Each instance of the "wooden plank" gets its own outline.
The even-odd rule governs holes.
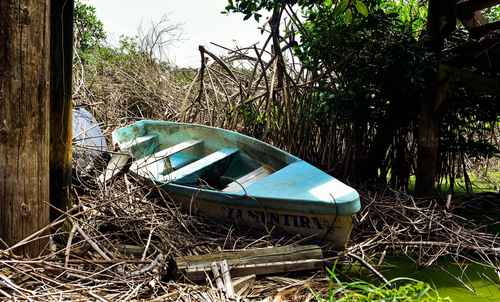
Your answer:
[[[48,225],[49,221],[49,148],[50,144],[49,131],[50,83],[50,1],[42,0],[25,1],[21,0],[1,0],[0,5],[0,237],[7,245],[11,246]],[[48,236],[43,232],[39,238],[15,250],[15,253],[36,256],[46,247]]]
[[[177,271],[191,280],[196,281],[204,280],[206,272],[210,271],[212,262],[227,261],[232,276],[261,275],[296,271],[321,269],[323,266],[323,257],[321,247],[314,245],[308,245],[304,246],[291,246],[264,248],[222,252],[213,254],[179,257],[174,259],[177,267]]]
[[[124,154],[113,154],[107,166],[105,171],[100,175],[98,179],[101,184],[103,184],[107,182],[113,178],[121,172],[126,166],[130,158],[130,155]]]
[[[235,292],[237,296],[243,296],[245,292],[246,292],[252,287],[255,282],[256,278],[255,274],[246,276],[242,277],[236,278],[233,281],[233,287]]]
[[[199,172],[225,159],[238,152],[238,149],[232,148],[224,148],[224,149],[217,151],[206,156],[199,160],[185,166],[167,175],[160,177],[158,181],[167,182],[179,180],[187,177]]]
[[[499,83],[498,78],[491,76],[492,77],[487,77],[478,72],[473,71],[462,68],[458,68],[454,66],[450,65],[443,64],[439,67],[449,74],[450,83],[453,87],[452,89],[463,86],[472,91],[479,94],[483,94],[500,95],[500,87]]]
[[[128,152],[135,157],[140,158],[147,156],[155,152],[159,145],[159,140],[157,135],[147,135],[138,137],[121,145],[121,149]]]
[[[260,179],[271,174],[269,170],[262,166],[247,174],[239,178],[233,182],[228,185],[225,189],[222,190],[225,192],[239,192],[239,191]]]
[[[151,155],[133,162],[130,168],[133,171],[137,171],[142,168],[146,166],[151,165],[159,161],[162,161],[175,154],[182,151],[200,144],[203,142],[200,140],[190,140],[175,145],[171,147],[162,150]]]
[[[220,275],[219,267],[217,264],[217,262],[212,262],[211,265],[211,269],[213,276],[214,279],[216,283],[217,289],[221,290],[219,291],[224,291],[224,283],[222,277],[221,273]]]
[[[231,266],[232,275],[237,276],[244,276],[249,274],[262,275],[285,273],[301,271],[315,271],[323,269],[324,265],[324,261],[320,259],[303,259],[305,260],[287,261],[282,261],[269,263],[249,264],[236,264]],[[183,274],[188,279],[192,281],[200,281],[204,280],[206,270],[202,270],[198,267],[184,270]]]
[[[228,260],[230,265],[238,263],[247,264],[258,263],[263,259],[267,259],[271,262],[293,260],[313,258],[322,258],[322,252],[320,247],[316,245],[309,245],[297,246],[290,245],[286,246],[248,249],[241,250],[226,251],[210,254],[179,257],[175,258],[178,268],[181,269],[188,265],[195,266],[206,266],[210,263],[224,260]]]
[[[235,295],[231,277],[230,270],[227,260],[222,260],[224,261],[219,262],[219,267],[223,278],[225,289],[226,298],[230,300],[234,299]]]

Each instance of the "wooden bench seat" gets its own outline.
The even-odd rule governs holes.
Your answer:
[[[175,154],[200,144],[203,142],[200,140],[190,140],[175,145],[133,162],[130,168],[130,170],[142,176],[152,176],[156,179],[166,171],[169,171],[171,167],[169,160],[169,157]]]
[[[174,154],[182,151],[192,147],[203,142],[199,140],[190,140],[175,145],[138,160],[133,163],[132,165],[137,168],[141,168],[145,166],[150,165],[158,161],[166,159]]]
[[[140,157],[147,156],[155,152],[159,145],[159,141],[158,136],[154,134],[155,135],[150,135],[140,136],[122,145],[121,148],[123,151],[127,151],[135,157]]]
[[[237,153],[239,149],[233,148],[225,148],[210,154],[171,173],[167,175],[162,176],[157,180],[164,182],[169,182],[173,181],[181,183],[191,183],[195,181],[200,175],[205,170]]]
[[[251,184],[262,178],[271,174],[270,170],[262,166],[257,169],[256,169],[249,173],[241,177],[230,183],[227,187],[223,189],[223,192],[228,192],[235,193],[240,191],[244,189],[243,188],[247,187]]]

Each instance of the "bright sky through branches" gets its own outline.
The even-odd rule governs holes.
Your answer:
[[[194,67],[199,67],[199,58],[198,45],[204,45],[212,49],[208,43],[214,42],[228,46],[246,46],[264,39],[259,30],[257,22],[251,20],[243,21],[243,15],[237,14],[226,15],[221,14],[228,0],[144,0],[140,1],[124,0],[85,0],[81,1],[95,7],[98,18],[103,22],[110,43],[115,44],[121,35],[132,36],[136,35],[140,26],[147,30],[152,22],[159,21],[165,14],[174,23],[181,23],[182,40],[173,45],[166,50],[168,58],[177,65],[183,67],[187,66]]]

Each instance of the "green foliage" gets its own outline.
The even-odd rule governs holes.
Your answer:
[[[499,5],[485,9],[485,15],[489,22],[499,21],[500,19],[500,6]]]
[[[355,0],[357,1],[354,1],[355,6],[358,12],[365,17],[369,16],[368,15],[368,9],[364,3],[359,0]]]
[[[85,4],[77,0],[75,3],[74,14],[74,41],[76,52],[83,63],[88,63],[95,64],[97,59],[97,52],[105,52],[110,50],[108,49],[101,49],[103,43],[106,38],[106,34],[103,23],[97,18],[95,9],[93,6]]]
[[[307,34],[303,36],[301,48],[297,49],[297,54],[308,68],[325,73],[318,85],[323,106],[323,115],[318,119],[325,120],[333,120],[352,125],[352,144],[360,146],[355,157],[359,168],[349,176],[353,179],[378,180],[385,184],[387,177],[386,173],[398,163],[405,163],[410,167],[400,167],[400,172],[392,171],[391,176],[397,177],[393,184],[404,189],[410,173],[411,157],[403,134],[408,132],[416,118],[424,88],[433,71],[432,57],[427,56],[410,29],[395,15],[386,13],[380,9],[375,9],[365,18],[354,18],[351,24],[336,21],[334,16],[328,18],[327,12],[319,12],[316,19],[306,23]],[[392,139],[398,135],[401,139]]]
[[[101,45],[90,48],[81,54],[83,58],[85,65],[100,68],[107,65],[115,65],[119,64],[126,65],[137,63],[138,60],[145,61],[148,59],[148,55],[143,52],[140,48],[138,38],[134,37],[122,36],[118,42],[118,46],[109,46]]]
[[[343,163],[338,162],[332,173],[352,181],[378,181],[385,184],[389,178],[390,185],[405,190],[416,165],[415,159],[418,113],[427,88],[435,78],[436,58],[425,51],[419,41],[421,32],[426,28],[427,3],[417,0],[335,0],[313,1],[239,0],[229,2],[225,11],[243,13],[246,19],[264,10],[275,10],[287,5],[294,6],[301,15],[302,25],[287,27],[284,41],[294,40],[293,51],[304,66],[318,79],[314,90],[303,102],[311,102],[312,119],[325,133],[332,123],[336,129],[341,129],[343,137],[351,147],[348,154],[342,154]],[[441,127],[440,178],[458,173],[462,166],[454,157],[483,158],[497,155],[499,151],[485,127],[493,125],[498,118],[498,98],[494,96],[474,96],[466,91],[461,95],[459,89],[450,93],[450,107]],[[496,9],[488,12],[490,17],[495,15]],[[458,169],[450,169],[451,165]]]
[[[77,0],[75,3],[74,14],[74,21],[75,43],[76,47],[80,54],[80,55],[97,48],[101,46],[106,37],[106,32],[105,34],[103,23],[97,18],[95,8],[89,5],[83,3]]]
[[[375,1],[371,0],[305,0],[228,0],[228,4],[225,8],[225,12],[233,12],[242,13],[245,21],[253,16],[256,21],[259,21],[260,17],[262,16],[260,12],[264,10],[270,11],[287,5],[291,6],[296,5],[300,6],[304,15],[307,19],[314,18],[315,14],[321,11],[326,10],[336,15],[344,15],[344,19],[348,24],[354,14],[360,15],[366,17],[369,12],[369,7],[368,3]]]
[[[327,298],[317,297],[320,302],[380,302],[390,301],[397,302],[442,302],[451,301],[451,298],[441,298],[435,290],[433,290],[429,284],[409,278],[398,278],[391,280],[389,284],[376,285],[363,281],[356,281],[348,283],[341,282],[333,269],[327,269],[330,279],[334,284],[330,289]]]
[[[427,16],[427,6],[425,2],[418,0],[395,0],[391,1],[387,1],[381,2],[380,7],[387,13],[396,15],[400,19],[402,23],[409,27],[415,35],[418,35],[425,29]]]

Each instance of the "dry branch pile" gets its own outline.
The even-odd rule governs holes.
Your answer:
[[[67,299],[76,300],[86,300],[90,297],[99,301],[145,299],[149,300],[216,301],[226,301],[223,291],[218,290],[211,276],[207,276],[207,285],[196,284],[172,274],[171,257],[210,253],[218,251],[293,244],[299,242],[300,238],[274,237],[270,234],[234,228],[181,212],[166,193],[151,185],[143,185],[131,175],[123,174],[108,186],[101,186],[90,178],[82,186],[75,189],[75,207],[52,224],[53,238],[44,255],[34,259],[26,259],[14,255],[12,247],[2,251],[0,255],[0,294],[4,297],[40,301]],[[495,236],[482,232],[479,226],[438,207],[435,202],[417,204],[407,195],[395,192],[389,192],[385,194],[365,192],[363,196],[364,208],[357,218],[352,242],[345,253],[339,254],[326,250],[326,254],[342,261],[359,260],[374,262],[382,250],[400,250],[414,258],[422,265],[430,265],[439,257],[448,254],[485,263],[491,266],[498,265],[499,242]],[[314,299],[314,293],[325,295],[330,283],[323,272],[290,276],[272,276],[259,278],[240,293],[241,297],[249,300],[280,299],[291,301],[304,301]],[[17,245],[24,244],[47,233],[41,232]]]
[[[456,261],[473,260],[478,260],[494,268],[498,267],[500,259],[500,239],[497,235],[487,232],[487,228],[498,223],[494,217],[495,206],[490,212],[493,216],[482,215],[480,223],[470,219],[462,217],[454,213],[459,209],[449,211],[436,200],[416,200],[411,196],[400,192],[390,191],[385,193],[367,192],[362,195],[363,209],[357,216],[355,227],[353,231],[353,240],[357,243],[348,248],[351,252],[375,256],[380,252],[384,255],[387,250],[402,252],[411,258],[420,266],[430,266],[439,258],[445,256],[452,256]],[[492,193],[493,198],[498,198],[497,194]]]
[[[79,106],[85,106],[91,110],[98,121],[102,122],[104,128],[112,127],[114,129],[118,125],[137,118],[168,119],[178,119],[180,112],[179,106],[191,77],[188,70],[184,76],[179,70],[175,75],[167,65],[159,64],[146,56],[137,54],[117,58],[110,60],[103,59],[97,64],[76,65],[74,69],[75,75],[75,83],[74,102]],[[188,80],[186,84],[185,76]]]
[[[328,74],[313,74],[295,62],[290,49],[282,53],[275,54],[270,49],[270,38],[263,45],[232,49],[217,45],[211,45],[211,49],[221,49],[228,52],[226,56],[218,56],[211,50],[200,45],[200,66],[198,70],[179,70],[157,62],[146,56],[139,54],[128,57],[127,61],[115,60],[104,61],[95,66],[75,68],[77,88],[75,94],[75,104],[88,107],[103,124],[104,129],[113,128],[136,118],[149,118],[198,123],[236,130],[271,143],[301,157],[317,164],[328,170],[332,169],[334,164],[344,161],[338,156],[349,153],[349,127],[341,127],[340,121],[333,121],[318,115],[318,97],[311,93],[318,78],[329,78]]]
[[[86,300],[90,298],[103,301],[148,299],[146,300],[225,301],[225,296],[214,284],[205,286],[196,284],[173,275],[170,260],[175,256],[196,255],[218,251],[291,244],[298,238],[275,238],[265,234],[251,235],[250,230],[236,230],[232,227],[202,220],[181,212],[165,193],[152,186],[144,186],[125,173],[109,186],[103,187],[88,180],[84,188],[78,188],[74,195],[76,206],[51,224],[53,235],[44,255],[33,259],[28,259],[14,255],[15,246],[0,251],[0,294],[3,298],[41,301],[62,300]],[[313,295],[309,288],[316,284],[315,292],[323,292],[327,287],[327,280],[311,281],[310,275],[298,278],[272,277],[261,279],[240,293],[242,297],[255,300],[278,294],[294,297],[295,301],[302,301],[308,297],[312,299]],[[46,234],[46,230],[17,244],[19,246]]]
[[[301,157],[323,166],[328,170],[332,168],[332,163],[339,163],[338,155],[347,153],[345,149],[349,144],[345,140],[348,136],[333,120],[323,119],[318,114],[318,103],[311,91],[319,78],[328,78],[327,74],[313,74],[295,61],[295,57],[290,49],[277,53],[269,49],[270,37],[260,48],[255,45],[250,47],[231,49],[218,45],[212,45],[228,52],[224,57],[217,56],[206,48],[200,46],[201,65],[184,99],[182,121],[191,122],[193,121],[227,129],[234,129],[271,143]]]

